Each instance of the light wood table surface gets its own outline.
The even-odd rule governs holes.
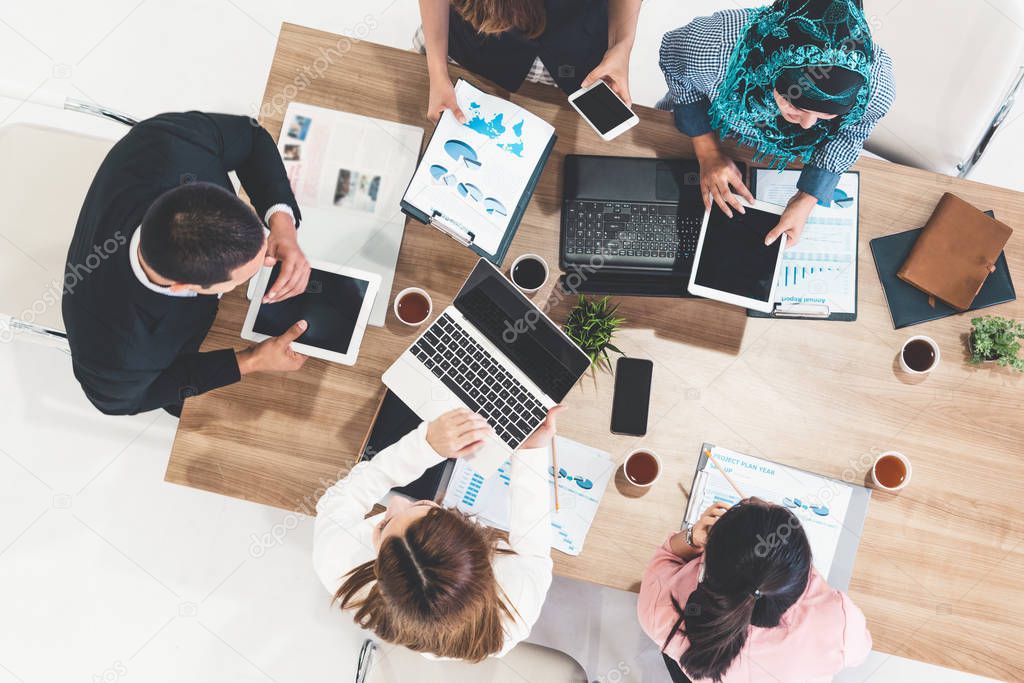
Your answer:
[[[1004,370],[967,365],[965,341],[970,315],[957,316],[895,332],[868,248],[869,238],[921,226],[944,191],[954,192],[1019,230],[1006,250],[1012,274],[1024,278],[1024,194],[864,158],[857,165],[862,181],[859,264],[859,317],[855,323],[749,319],[741,309],[704,300],[619,298],[627,322],[617,341],[626,354],[655,360],[649,432],[645,439],[611,435],[608,430],[613,379],[609,374],[586,377],[569,395],[560,433],[611,452],[617,463],[640,444],[659,453],[666,469],[660,481],[642,497],[624,487],[620,471],[608,489],[580,557],[554,553],[556,573],[634,592],[654,548],[680,525],[701,442],[706,441],[861,484],[875,455],[888,448],[906,453],[913,462],[913,480],[901,495],[874,494],[849,593],[866,614],[877,650],[1002,679],[1024,679],[1024,579],[1024,380]],[[322,490],[350,470],[382,391],[380,374],[418,334],[389,315],[385,328],[368,328],[357,366],[347,367],[311,359],[298,374],[249,376],[238,384],[187,400],[165,476],[168,481],[310,514]],[[420,55],[292,25],[283,26],[265,91],[262,123],[277,136],[289,99],[424,127],[428,82],[424,59]],[[557,264],[562,159],[568,153],[661,157],[693,156],[689,139],[675,130],[670,114],[638,106],[641,124],[611,143],[601,141],[553,88],[528,84],[510,98],[554,125],[560,137],[506,260],[532,251]],[[477,258],[433,229],[408,221],[393,291],[418,284],[431,292],[437,312],[448,305]],[[905,337],[924,333],[939,341],[944,362],[923,382],[912,382],[898,372],[896,355]],[[239,336],[247,305],[242,288],[225,297],[204,349],[246,346]],[[563,322],[572,301],[552,293],[554,279],[533,299]],[[1024,299],[986,311],[1024,319]],[[482,88],[508,96],[472,77]]]

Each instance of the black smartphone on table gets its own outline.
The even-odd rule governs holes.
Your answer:
[[[649,405],[653,367],[652,360],[623,357],[619,357],[616,364],[611,426],[612,433],[625,435],[644,436],[647,431]]]

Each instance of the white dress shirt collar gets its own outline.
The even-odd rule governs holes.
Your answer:
[[[153,283],[146,274],[141,265],[139,254],[140,240],[141,238],[141,226],[134,231],[129,247],[129,257],[132,270],[139,282],[149,290],[168,296],[180,298],[188,298],[197,296],[196,292],[190,290],[172,291],[169,287]]]

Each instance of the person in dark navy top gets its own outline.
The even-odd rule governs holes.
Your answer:
[[[430,83],[427,117],[436,122],[443,109],[451,110],[462,123],[465,118],[457,103],[447,67],[450,60],[510,91],[516,91],[526,80],[556,85],[569,94],[602,78],[630,106],[631,102],[628,84],[629,60],[634,41],[641,0],[420,0],[422,31],[413,43],[427,54]]]
[[[305,331],[305,321],[298,321],[287,333],[240,352],[227,348],[203,352],[198,351],[216,316],[220,296],[251,278],[263,266],[281,262],[281,274],[271,285],[265,302],[280,301],[305,291],[311,269],[296,240],[299,210],[277,149],[269,133],[249,117],[193,112],[163,114],[139,123],[114,146],[98,170],[84,202],[68,254],[62,306],[75,375],[89,400],[105,414],[132,414],[162,408],[178,416],[185,399],[237,381],[248,372],[298,369],[306,358],[292,351],[289,343]],[[256,211],[236,195],[228,173],[236,172]]]

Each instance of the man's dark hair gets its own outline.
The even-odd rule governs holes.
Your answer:
[[[141,226],[140,247],[142,259],[162,277],[184,284],[195,284],[205,288],[231,279],[231,272],[254,258],[262,247],[264,238],[263,225],[253,210],[234,194],[215,184],[200,182],[182,185],[166,192],[157,198],[144,215]]]

